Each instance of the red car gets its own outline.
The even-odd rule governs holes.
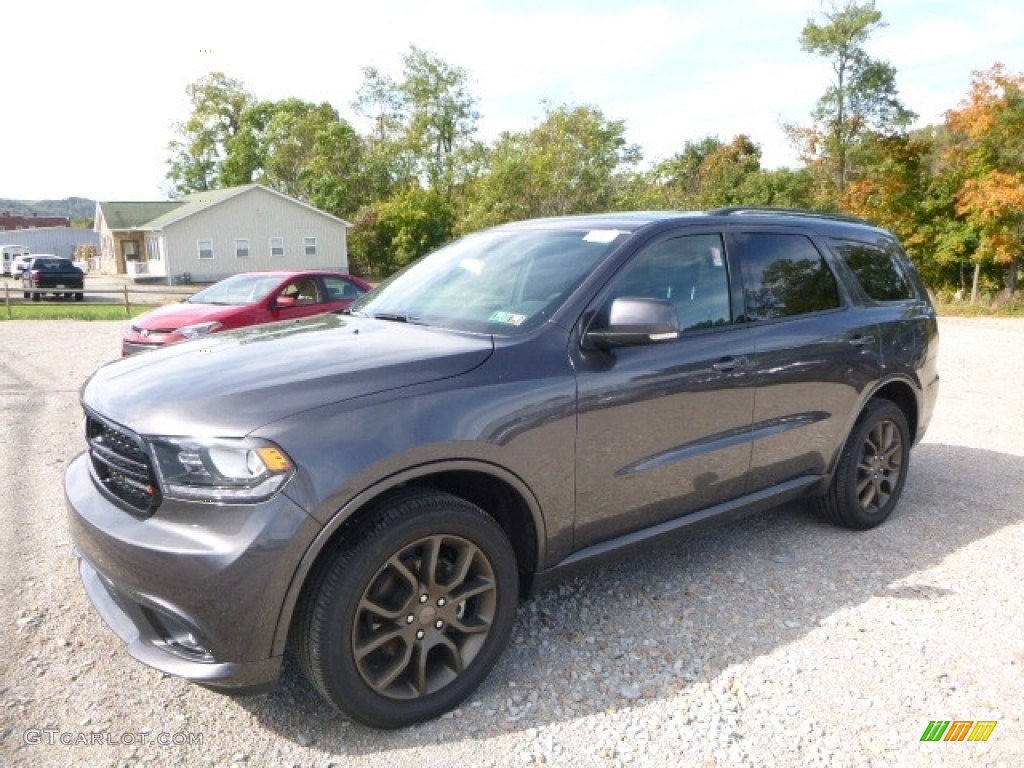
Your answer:
[[[362,279],[342,273],[325,271],[274,271],[241,273],[222,280],[195,294],[183,302],[163,306],[134,319],[122,343],[122,356],[128,355],[195,338],[211,333],[259,324],[305,317],[343,309],[370,290],[372,286]]]

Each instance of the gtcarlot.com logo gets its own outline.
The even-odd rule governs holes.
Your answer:
[[[919,741],[987,741],[997,725],[997,721],[930,721]]]
[[[56,745],[71,746],[133,746],[146,745],[169,746],[201,746],[203,742],[203,733],[173,732],[158,732],[146,731],[117,733],[105,732],[78,732],[47,728],[32,728],[24,731],[22,735],[23,743],[30,746],[41,745],[52,746]]]

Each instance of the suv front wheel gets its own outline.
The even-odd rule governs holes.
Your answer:
[[[352,719],[377,728],[397,728],[441,715],[457,705],[481,684],[508,642],[518,602],[518,570],[514,552],[502,528],[478,507],[449,494],[426,490],[402,491],[374,507],[349,535],[342,533],[341,546],[313,577],[298,618],[296,648],[304,673],[331,704]]]
[[[842,451],[831,485],[824,497],[818,500],[818,509],[821,515],[832,522],[854,529],[865,530],[877,526],[888,517],[899,500],[907,474],[911,440],[907,420],[902,410],[889,400],[875,400],[869,403],[857,421]]]

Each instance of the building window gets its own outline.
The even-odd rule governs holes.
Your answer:
[[[201,239],[197,241],[198,257],[200,259],[213,259],[214,257],[213,241],[210,239]]]
[[[285,257],[285,251],[284,238],[280,237],[272,237],[269,242],[271,257]]]
[[[146,240],[148,261],[160,261],[161,259],[160,253],[159,240],[155,239],[150,239]]]
[[[304,255],[309,256],[317,256],[317,237],[304,237]]]
[[[235,239],[235,255],[239,258],[248,258],[250,254],[249,239]]]

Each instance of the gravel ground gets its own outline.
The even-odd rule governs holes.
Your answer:
[[[150,670],[131,659],[92,609],[79,583],[64,519],[61,480],[64,465],[83,447],[77,390],[91,370],[117,356],[124,323],[8,321],[0,324],[0,449],[3,461],[0,477],[0,764],[26,766],[108,765],[599,766],[841,766],[1024,765],[1024,612],[1020,594],[1024,576],[1024,398],[1024,320],[942,320],[942,393],[927,440],[915,449],[902,503],[888,524],[863,534],[826,526],[798,506],[785,507],[649,552],[646,557],[564,583],[523,604],[511,644],[487,682],[461,708],[440,720],[398,732],[377,732],[349,723],[323,704],[290,662],[277,693],[233,700]],[[997,720],[988,742],[920,742],[929,720]]]

